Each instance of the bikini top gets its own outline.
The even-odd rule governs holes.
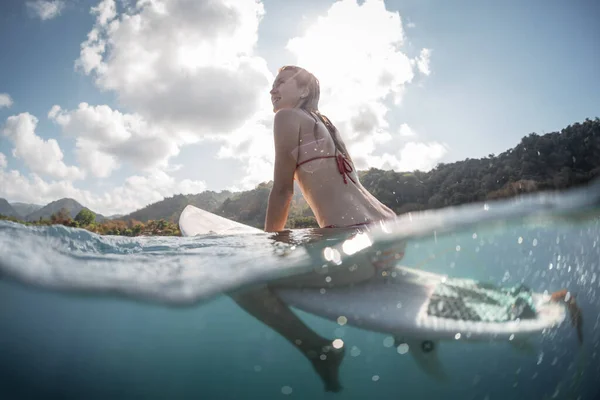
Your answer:
[[[356,181],[349,175],[353,170],[352,165],[348,159],[338,150],[337,146],[335,146],[335,155],[323,156],[319,156],[308,159],[296,164],[296,168],[306,163],[319,159],[335,158],[339,173],[342,175],[345,184],[348,183],[347,179],[349,179],[356,184]],[[317,120],[311,111],[304,110],[312,116],[315,121],[314,130],[316,131],[318,124]],[[330,129],[327,125],[326,121],[323,121],[327,128],[330,135],[332,135]],[[334,141],[335,144],[335,138]]]

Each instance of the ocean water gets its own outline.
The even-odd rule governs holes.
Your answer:
[[[338,372],[343,391],[326,393],[323,383],[304,356],[286,340],[240,308],[228,295],[238,289],[304,272],[325,261],[317,259],[323,247],[343,243],[349,233],[324,234],[318,230],[301,230],[282,235],[268,234],[196,237],[192,238],[97,236],[86,231],[59,226],[31,227],[0,221],[0,399],[245,399],[328,398],[351,399],[596,399],[600,397],[600,236],[600,181],[588,186],[561,193],[542,193],[490,203],[482,203],[402,216],[395,222],[370,230],[371,245],[360,251],[374,252],[383,245],[406,241],[405,255],[398,264],[455,277],[466,277],[509,287],[522,283],[539,292],[566,289],[575,296],[583,317],[583,345],[579,345],[576,333],[569,321],[531,338],[529,347],[519,349],[504,341],[474,342],[451,340],[440,343],[437,352],[448,379],[442,382],[429,377],[408,354],[397,351],[386,334],[359,329],[295,310],[304,322],[323,337],[343,340],[346,351]]]

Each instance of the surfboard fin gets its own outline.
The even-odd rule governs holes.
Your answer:
[[[578,341],[580,346],[583,344],[583,318],[581,310],[577,304],[575,300],[576,295],[571,295],[566,289],[562,289],[551,294],[551,301],[558,302],[564,302],[569,312],[572,326],[576,328]]]
[[[436,341],[413,339],[396,338],[396,348],[402,344],[408,345],[408,351],[421,369],[427,373],[431,377],[439,381],[445,381],[447,376],[439,360],[437,348],[440,343]]]

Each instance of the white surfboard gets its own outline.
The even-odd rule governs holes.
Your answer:
[[[179,219],[179,226],[183,236],[194,236],[208,234],[230,234],[253,233],[264,232],[257,228],[251,227],[217,215],[198,208],[188,204],[182,212]]]
[[[284,302],[293,307],[333,321],[343,316],[348,324],[363,329],[389,334],[395,337],[397,345],[405,344],[397,350],[408,349],[420,366],[433,376],[443,378],[443,373],[434,351],[439,340],[504,340],[519,344],[528,336],[559,325],[566,317],[566,307],[562,303],[550,301],[550,296],[539,293],[533,293],[526,288],[502,288],[477,282],[469,279],[458,279],[401,266],[397,266],[364,282],[349,286],[310,288],[273,287]],[[235,234],[258,233],[263,231],[210,213],[190,205],[182,212],[179,223],[183,236],[190,236],[213,233],[218,234]]]

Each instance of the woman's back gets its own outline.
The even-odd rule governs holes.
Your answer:
[[[295,109],[293,114],[298,120],[299,130],[298,145],[293,155],[298,163],[295,175],[304,196],[321,227],[342,227],[368,223],[395,217],[394,212],[379,201],[362,186],[352,162],[337,148],[329,130],[317,114],[300,109]]]

